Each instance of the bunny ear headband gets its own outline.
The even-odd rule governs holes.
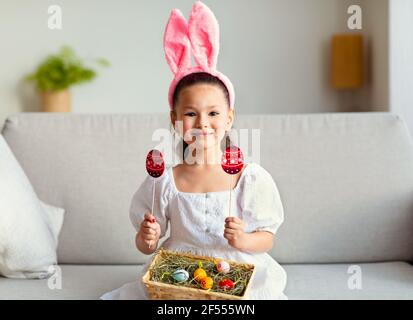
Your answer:
[[[223,74],[216,70],[217,61],[219,50],[219,27],[218,22],[212,11],[204,4],[198,0],[194,5],[188,23],[183,16],[180,10],[174,9],[171,13],[164,35],[164,47],[166,59],[175,77],[170,85],[168,97],[170,108],[173,111],[173,96],[177,85],[181,79],[188,75],[193,73],[204,72],[216,77],[222,81],[229,92],[230,108],[234,108],[235,95],[233,86],[230,80]],[[191,50],[197,66],[191,67]]]

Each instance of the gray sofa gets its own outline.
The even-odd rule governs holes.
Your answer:
[[[285,293],[291,299],[413,299],[413,162],[413,143],[405,123],[399,116],[386,113],[342,113],[338,114],[276,115],[238,115],[236,122],[236,128],[261,128],[261,165],[271,173],[278,186],[285,209],[285,222],[279,230],[271,255],[283,265],[288,275],[288,283]],[[155,128],[169,128],[168,116],[155,115],[75,115],[26,113],[10,116],[4,126],[2,133],[31,181],[40,199],[66,209],[65,219],[59,242],[58,258],[62,273],[62,289],[50,290],[46,280],[19,280],[0,278],[0,299],[97,299],[103,293],[136,279],[140,265],[148,259],[134,248],[134,231],[129,221],[128,213],[131,197],[145,176],[144,162],[147,151],[156,144],[150,138]]]

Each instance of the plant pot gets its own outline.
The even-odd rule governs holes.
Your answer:
[[[63,90],[61,91],[49,91],[40,93],[41,97],[41,111],[46,112],[71,112],[71,99],[69,90]]]

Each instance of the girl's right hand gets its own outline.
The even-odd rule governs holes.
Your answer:
[[[156,220],[156,218],[149,212],[145,214],[144,219],[141,224],[139,233],[140,233],[142,240],[144,240],[147,244],[149,246],[157,243],[160,237],[161,229],[159,224]]]

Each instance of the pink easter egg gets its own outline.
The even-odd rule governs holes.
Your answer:
[[[223,260],[222,260],[218,262],[216,266],[217,271],[225,274],[229,272],[230,271],[230,267],[229,263]]]

